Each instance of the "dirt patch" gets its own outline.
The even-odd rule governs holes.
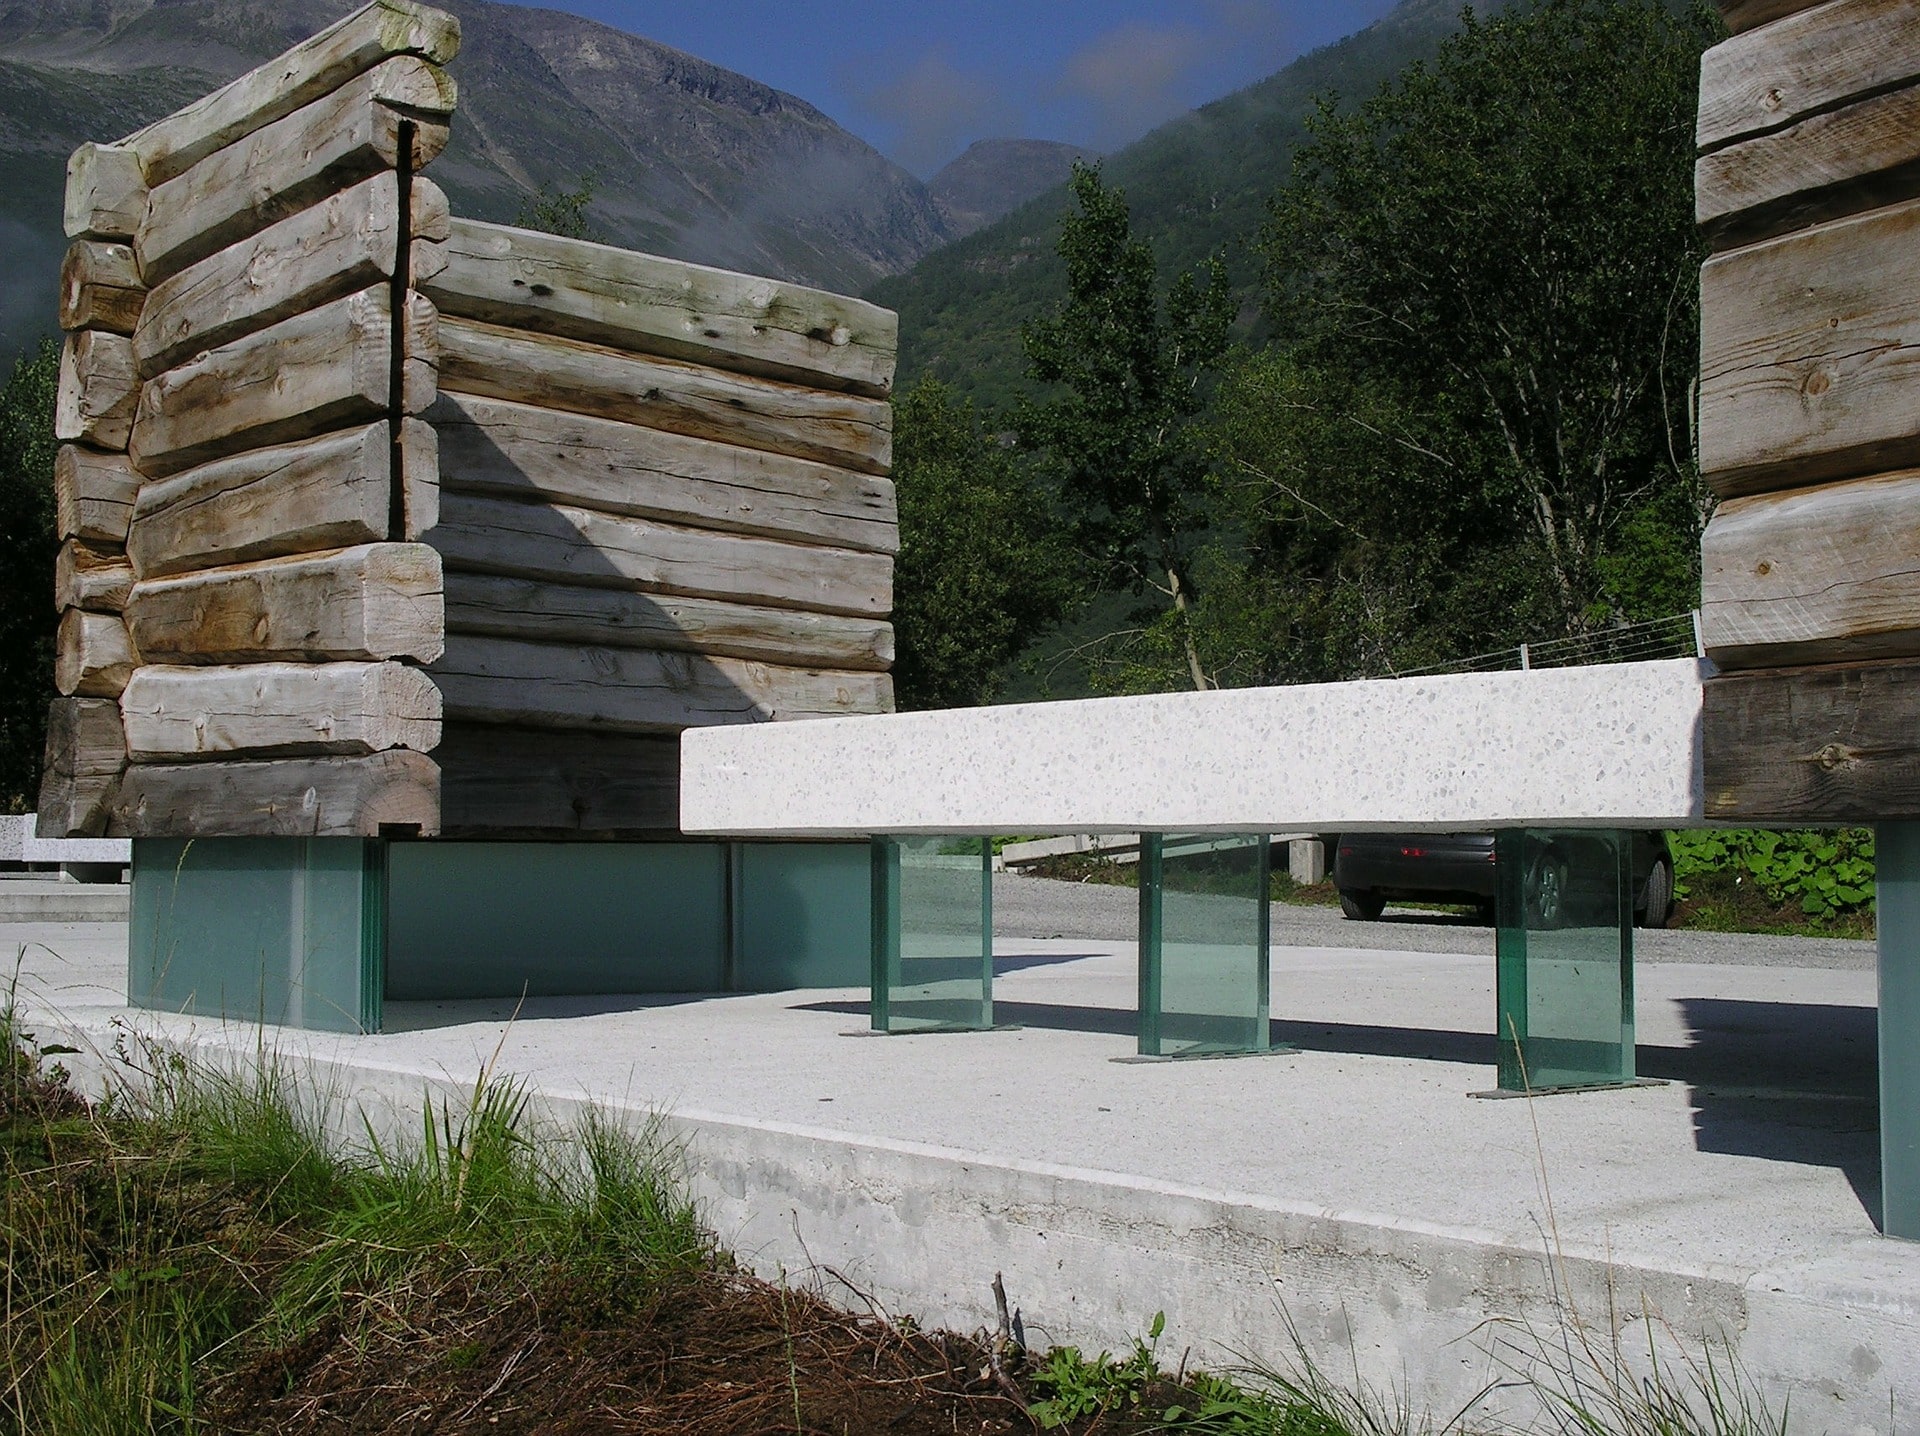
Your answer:
[[[996,1382],[983,1344],[945,1332],[920,1333],[871,1316],[852,1315],[813,1295],[718,1271],[678,1278],[635,1305],[613,1290],[553,1289],[502,1301],[498,1283],[441,1296],[425,1319],[393,1324],[355,1342],[337,1328],[312,1333],[284,1349],[261,1352],[211,1402],[216,1428],[246,1432],[548,1433],[552,1436],[667,1431],[696,1436],[775,1432],[836,1433],[898,1432],[903,1436],[1031,1430],[1027,1415]]]

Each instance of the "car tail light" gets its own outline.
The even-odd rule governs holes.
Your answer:
[[[1417,858],[1424,857],[1427,851],[1421,848],[1403,847],[1400,851],[1402,856]]]

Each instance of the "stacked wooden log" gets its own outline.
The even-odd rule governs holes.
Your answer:
[[[677,737],[684,727],[890,709],[891,577],[898,532],[888,466],[896,317],[859,301],[591,244],[456,219],[422,170],[447,143],[457,24],[412,0],[379,0],[267,65],[129,139],[76,153],[69,190],[68,351],[62,394],[61,693],[50,742],[42,830],[143,836],[440,833],[616,836],[677,829]]]
[[[898,529],[888,466],[896,316],[855,300],[574,240],[455,219],[445,267],[426,286],[440,312],[441,396],[430,416],[440,440],[443,491],[439,526],[426,534],[447,570],[446,654],[433,666],[456,753],[512,743],[512,763],[447,762],[447,828],[550,832],[606,822],[607,797],[567,778],[576,769],[656,793],[656,802],[615,825],[672,829],[678,730],[695,725],[884,711],[891,707],[891,576]],[[534,784],[526,770],[531,753],[551,781]],[[596,736],[634,735],[615,746]]]
[[[1703,637],[1722,673],[1706,685],[1704,744],[1707,817],[1725,821],[1825,823],[1920,817],[1920,300],[1920,29],[1911,0],[1722,0],[1732,37],[1703,57],[1698,131],[1697,214],[1714,252],[1702,271],[1701,469],[1721,502],[1703,537]]]

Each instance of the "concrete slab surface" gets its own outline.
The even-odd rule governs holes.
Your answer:
[[[1244,1060],[1129,1065],[1136,958],[1130,942],[1087,935],[997,940],[997,1015],[1018,1031],[880,1038],[864,1035],[865,991],[545,1001],[389,1005],[389,1033],[355,1039],[275,1031],[268,1041],[328,1085],[411,1130],[424,1092],[464,1092],[487,1061],[533,1084],[559,1111],[585,1099],[665,1115],[686,1140],[690,1178],[720,1235],[761,1271],[811,1275],[851,1301],[840,1282],[918,1319],[972,1328],[990,1321],[989,1283],[998,1269],[1036,1338],[1114,1348],[1167,1312],[1167,1348],[1210,1359],[1285,1358],[1296,1335],[1319,1360],[1445,1415],[1502,1372],[1499,1344],[1576,1319],[1605,1329],[1610,1308],[1628,1346],[1720,1339],[1806,1430],[1920,1431],[1920,1246],[1879,1237],[1873,972],[1854,943],[1792,963],[1702,961],[1684,951],[1639,973],[1640,1069],[1666,1086],[1498,1103],[1467,1095],[1493,1086],[1491,934],[1392,922],[1335,928],[1462,952],[1303,942],[1274,952],[1274,1036],[1299,1052]],[[120,1008],[124,936],[98,925],[0,928],[0,941],[23,950],[20,999],[36,1024],[89,1051],[67,1061],[98,1078],[130,1026],[171,1043],[247,1055],[259,1032]],[[1072,924],[1077,896],[1034,884],[1021,925]],[[1740,939],[1748,959],[1776,939]]]

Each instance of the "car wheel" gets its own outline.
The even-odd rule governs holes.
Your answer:
[[[1673,905],[1672,872],[1665,859],[1656,861],[1649,875],[1644,891],[1645,904],[1637,915],[1640,926],[1647,928],[1663,928],[1667,926]]]
[[[1379,893],[1365,890],[1340,890],[1339,895],[1342,912],[1347,919],[1371,921],[1378,919],[1384,911],[1385,899]]]
[[[1568,867],[1564,858],[1556,851],[1548,850],[1535,859],[1527,879],[1526,902],[1529,927],[1539,929],[1557,928],[1565,922],[1567,891]]]

